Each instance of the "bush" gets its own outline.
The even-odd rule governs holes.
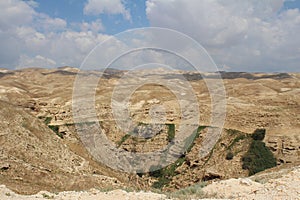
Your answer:
[[[234,155],[231,151],[227,153],[226,156],[226,160],[232,160],[234,156]]]
[[[126,134],[126,136],[125,134],[117,144],[119,148],[131,135],[129,134]]]
[[[247,138],[247,136],[245,135],[239,135],[235,138],[234,139],[231,143],[227,148],[229,150],[238,142],[241,140],[243,140]]]
[[[253,140],[248,151],[242,158],[243,165],[242,166],[243,169],[247,169],[249,171],[249,175],[252,175],[259,172],[269,168],[275,167],[276,165],[276,160],[274,156],[267,146],[265,146],[265,143],[259,140]]]
[[[63,134],[59,132],[59,126],[55,125],[48,125],[48,126],[52,131],[56,133],[56,135],[63,139],[64,135]]]
[[[171,142],[175,137],[175,125],[173,124],[167,124],[168,128],[168,134],[167,132],[168,136],[167,135],[168,138],[168,142]]]
[[[265,129],[256,129],[253,133],[251,137],[255,140],[259,140],[262,141],[264,139],[266,131]]]
[[[166,185],[171,181],[173,176],[177,175],[177,172],[175,172],[176,168],[180,166],[184,163],[185,159],[186,158],[179,158],[177,161],[171,164],[170,165],[155,171],[150,172],[149,175],[153,177],[157,177],[158,179],[158,181],[154,182],[152,186],[154,188],[160,189],[162,188]]]

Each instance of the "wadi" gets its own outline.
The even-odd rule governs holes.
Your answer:
[[[89,198],[113,199],[117,198],[144,199],[226,198],[241,199],[263,198],[269,195],[285,195],[293,199],[299,198],[300,134],[300,73],[262,73],[228,72],[204,73],[189,71],[167,71],[163,69],[139,70],[132,72],[114,69],[88,71],[70,67],[62,67],[55,69],[31,68],[15,70],[0,69],[0,183],[1,199],[11,199],[52,198],[56,199]],[[216,105],[209,83],[214,83],[218,77],[224,92],[218,101],[222,106]],[[153,160],[142,160],[143,155],[153,153]],[[101,138],[105,138],[105,147],[98,144]],[[225,120],[220,123],[213,123],[214,118]],[[77,84],[80,76],[85,84]],[[105,150],[116,154],[107,154]],[[215,112],[214,107],[220,108]]]

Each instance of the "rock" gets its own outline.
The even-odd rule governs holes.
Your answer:
[[[251,180],[247,178],[244,178],[240,180],[240,184],[243,185],[251,186],[252,184],[252,180]]]
[[[207,169],[205,172],[204,177],[203,175],[203,180],[206,181],[216,179],[220,179],[224,176],[223,175],[211,169]]]
[[[8,163],[0,163],[0,169],[1,171],[5,171],[9,169],[10,168],[10,164]]]

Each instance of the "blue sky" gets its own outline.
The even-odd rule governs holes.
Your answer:
[[[299,10],[300,6],[300,1],[298,0],[294,0],[290,1],[284,2],[284,7],[285,9],[289,9],[298,8]]]
[[[112,34],[116,34],[125,30],[134,28],[147,27],[149,26],[149,22],[146,16],[146,9],[145,0],[133,0],[124,2],[124,7],[130,11],[132,21],[130,21],[123,18],[122,14],[110,14],[88,15],[84,14],[83,9],[87,1],[85,0],[37,0],[36,2],[40,5],[35,9],[39,12],[45,13],[50,16],[54,17],[58,17],[63,19],[67,21],[71,24],[74,23],[87,22],[91,22],[97,19],[101,19],[102,23],[105,28],[101,33]],[[72,28],[76,28],[74,25]]]
[[[70,66],[79,67],[86,55],[98,44],[120,32],[134,28],[149,27],[160,27],[172,29],[183,33],[191,37],[204,47],[216,63],[220,70],[237,71],[300,71],[299,65],[300,61],[300,0],[183,0],[2,0],[0,4],[0,68],[51,67]],[[165,42],[176,43],[176,41],[160,41]]]
[[[35,9],[39,12],[45,13],[50,16],[54,17],[58,17],[68,21],[71,25],[72,23],[89,22],[93,21],[100,18],[105,28],[105,30],[99,32],[110,34],[116,34],[125,30],[134,28],[147,27],[150,25],[146,15],[146,0],[130,0],[124,1],[124,6],[129,10],[132,17],[132,21],[129,21],[123,18],[121,14],[114,15],[110,14],[100,14],[96,16],[84,15],[83,8],[87,2],[86,0],[36,0],[39,6]],[[285,1],[282,9],[285,10],[289,9],[300,8],[300,0]],[[75,26],[71,28],[76,28]]]

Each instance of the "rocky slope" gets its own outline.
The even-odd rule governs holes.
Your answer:
[[[1,130],[0,135],[0,184],[4,184],[16,192],[28,194],[37,192],[41,190],[59,191],[66,190],[78,190],[87,189],[93,187],[108,187],[123,186],[118,179],[102,175],[104,174],[109,175],[105,169],[98,165],[94,167],[90,159],[82,157],[75,152],[70,150],[54,132],[50,129],[39,119],[33,116],[22,109],[0,100],[0,114],[1,118],[0,127]],[[113,175],[113,171],[109,172]]]
[[[88,189],[94,187],[98,188],[132,186],[140,188],[149,189],[157,179],[146,174],[139,176],[115,171],[96,161],[89,154],[78,137],[72,114],[72,94],[75,80],[78,69],[69,68],[59,69],[27,69],[12,71],[1,71],[0,78],[0,114],[1,118],[0,127],[0,178],[0,182],[16,192],[29,194],[42,190],[56,191]],[[226,116],[224,128],[221,138],[216,145],[211,155],[199,161],[197,156],[207,129],[203,129],[200,135],[195,139],[193,148],[184,155],[185,160],[176,166],[175,175],[171,179],[166,189],[177,189],[189,186],[200,181],[243,177],[247,176],[247,170],[242,169],[241,159],[250,144],[247,139],[236,139],[239,135],[229,134],[233,129],[248,135],[258,128],[265,128],[267,132],[264,141],[278,159],[278,165],[298,165],[300,160],[300,104],[300,74],[272,74],[226,73],[222,72],[223,81],[226,91]],[[141,127],[136,132],[136,136],[127,137],[128,132],[121,130],[115,122],[112,107],[112,99],[115,88],[134,85],[148,77],[156,83],[166,81],[170,84],[181,84],[182,80],[179,75],[186,72],[151,74],[142,71],[138,72],[140,76],[129,76],[125,85],[120,79],[126,72],[115,70],[105,72],[93,71],[85,75],[87,79],[103,75],[96,89],[95,106],[99,121],[107,137],[121,149],[131,152],[152,152],[160,149],[169,143],[169,134],[167,125],[173,125],[177,131],[180,123],[182,111],[174,93],[167,88],[160,84],[150,83],[137,88],[132,94],[129,105],[130,117],[137,125],[154,123],[151,116],[155,115],[163,128],[159,134],[152,134],[150,140]],[[199,102],[200,120],[200,126],[210,126],[211,99],[204,81],[199,74],[193,73],[183,74],[189,81]],[[234,158],[227,161],[226,156],[229,150],[234,152]],[[214,77],[210,74],[206,74],[212,81]],[[120,97],[125,94],[119,93]]]
[[[65,200],[82,199],[86,200],[99,199],[105,199],[109,200],[116,199],[150,200],[173,199],[204,199],[202,198],[223,199],[250,200],[255,199],[276,199],[280,200],[285,199],[300,199],[300,167],[292,167],[294,168],[283,169],[273,172],[261,173],[255,176],[248,178],[231,179],[222,181],[215,182],[203,188],[204,189],[198,188],[198,191],[192,190],[191,191],[187,190],[184,196],[177,194],[159,194],[151,192],[145,192],[141,191],[137,192],[127,192],[123,190],[116,190],[104,192],[96,189],[91,189],[87,191],[77,192],[73,191],[56,193],[50,193],[45,191],[41,191],[37,194],[29,196],[20,195],[13,192],[4,186],[0,186],[0,199],[6,200],[47,199],[58,199]],[[199,194],[201,195],[194,195]]]

